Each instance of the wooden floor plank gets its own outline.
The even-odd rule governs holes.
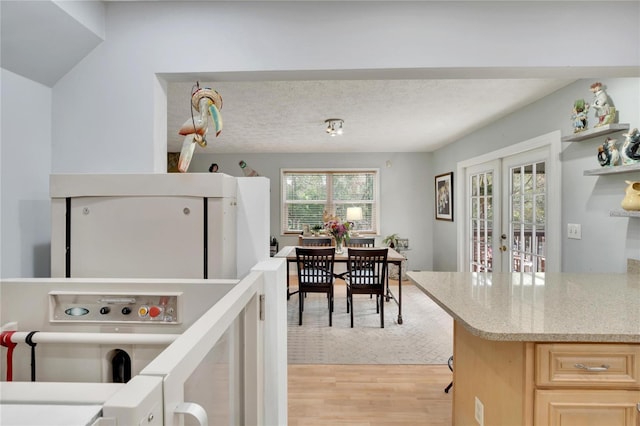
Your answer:
[[[290,426],[322,425],[379,426],[400,425],[451,426],[451,393],[445,393],[444,389],[452,380],[452,374],[446,365],[288,365],[288,417]]]

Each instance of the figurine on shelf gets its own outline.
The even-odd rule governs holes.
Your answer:
[[[595,111],[595,115],[599,122],[593,127],[599,127],[613,123],[615,121],[616,109],[611,105],[610,100],[601,82],[595,82],[590,87],[591,92],[594,94],[594,99],[592,105],[591,105]]]
[[[626,138],[623,144],[621,152],[622,164],[627,165],[636,163],[640,162],[640,132],[637,128],[633,128],[628,133],[622,134]]]
[[[578,133],[587,130],[587,113],[589,108],[589,104],[584,101],[584,99],[579,99],[574,102],[572,114],[573,125],[574,129],[574,133]]]
[[[619,158],[619,152],[616,146],[616,139],[614,139],[607,137],[604,143],[598,147],[598,153],[597,157],[599,162],[601,166],[614,166],[618,164]]]
[[[625,192],[625,197],[621,203],[621,207],[625,210],[630,211],[640,211],[640,181],[625,181],[628,185]]]

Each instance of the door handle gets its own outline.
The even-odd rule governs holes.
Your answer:
[[[501,245],[503,246],[500,246],[499,250],[502,252],[506,252],[507,251],[507,247],[505,245]]]

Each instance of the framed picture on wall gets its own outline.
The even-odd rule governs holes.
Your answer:
[[[399,238],[398,237],[397,242],[396,249],[403,250],[407,250],[409,247],[409,239]]]
[[[435,212],[437,220],[453,221],[453,172],[442,174],[435,176]]]

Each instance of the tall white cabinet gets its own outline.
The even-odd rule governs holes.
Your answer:
[[[269,257],[269,180],[265,178],[237,178],[219,173],[192,173],[188,174],[69,174],[51,175],[50,190],[52,209],[51,273],[53,277],[197,278],[237,278],[245,275],[252,265]]]

